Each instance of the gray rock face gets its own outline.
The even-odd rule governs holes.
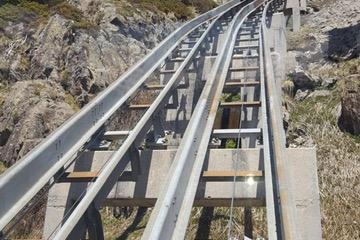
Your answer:
[[[93,96],[102,90],[119,77],[120,74],[124,72],[135,63],[163,38],[173,30],[172,25],[154,25],[153,22],[159,20],[145,14],[140,16],[136,15],[138,19],[126,19],[122,16],[116,14],[111,21],[103,24],[101,28],[96,31],[73,30],[71,21],[65,19],[58,15],[53,16],[47,25],[39,35],[36,47],[31,53],[32,59],[32,72],[31,76],[35,78],[48,79],[52,81],[60,82],[63,87],[76,97],[81,106],[85,105]]]
[[[2,113],[0,119],[0,158],[4,161],[6,165],[10,165],[14,163],[23,156],[37,144],[47,135],[53,131],[74,113],[76,109],[68,104],[70,96],[65,94],[59,85],[51,81],[35,80],[31,80],[15,83],[9,90],[9,92],[4,100],[2,107]]]
[[[74,0],[70,1],[84,13],[84,21],[92,23],[84,27],[76,27],[75,22],[58,15],[51,16],[47,23],[34,27],[22,22],[10,25],[4,30],[5,42],[0,37],[0,81],[8,86],[0,93],[0,119],[0,160],[10,165],[20,158],[69,117],[115,80],[131,66],[137,62],[155,46],[174,30],[177,24],[164,15],[157,15],[149,11],[141,11],[133,7],[133,13],[119,14],[115,5],[98,0],[89,0],[79,1]]]

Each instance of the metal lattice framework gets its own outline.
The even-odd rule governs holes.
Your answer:
[[[298,239],[293,197],[288,190],[288,178],[285,152],[285,139],[282,124],[280,93],[277,88],[271,54],[271,34],[269,28],[272,14],[283,7],[284,1],[278,0],[267,1],[263,0],[233,0],[186,23],[170,35],[143,60],[133,67],[73,117],[0,177],[0,227],[5,237],[10,226],[19,214],[33,204],[40,192],[64,181],[83,181],[87,184],[57,225],[47,237],[53,239],[80,239],[86,229],[91,238],[102,239],[103,235],[98,212],[121,177],[125,178],[130,164],[132,176],[138,174],[144,143],[150,135],[157,141],[166,135],[162,121],[164,114],[171,117],[172,112],[180,109],[179,91],[194,91],[198,94],[193,100],[191,112],[187,119],[164,184],[160,192],[142,239],[184,239],[191,214],[191,210],[195,203],[201,179],[228,178],[235,183],[254,176],[264,182],[266,213],[267,213],[268,239]],[[264,171],[255,173],[241,172],[237,169],[231,172],[203,172],[214,139],[221,139],[224,144],[229,139],[238,139],[236,152],[241,160],[241,150],[250,148],[262,149]],[[104,140],[111,141],[122,139],[97,171],[80,174],[69,172],[70,166],[76,163],[81,155],[89,153]],[[130,111],[141,111],[141,115],[132,128],[125,131],[109,131],[108,127],[121,108]],[[235,128],[214,130],[219,112],[233,114],[240,124]],[[136,95],[140,91],[157,91],[156,96],[151,103],[133,103]],[[191,90],[188,77],[190,71],[195,71],[200,79],[200,85]],[[241,101],[223,101],[224,94],[241,94]],[[200,62],[210,61],[210,66],[199,74]],[[240,198],[234,193],[230,198],[235,205]],[[149,80],[155,77],[160,82],[155,84]],[[202,79],[205,71],[206,79]],[[255,116],[249,121],[250,115]]]

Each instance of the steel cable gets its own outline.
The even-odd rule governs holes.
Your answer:
[[[242,104],[240,108],[239,121],[239,129],[236,148],[236,154],[234,168],[235,169],[234,173],[232,189],[232,193],[230,211],[229,223],[228,234],[228,240],[230,240],[237,239],[232,237],[232,229],[234,214],[234,203],[236,194],[237,176],[237,172],[238,172],[240,168],[239,164],[241,159],[240,153],[241,135],[242,117],[242,113],[244,112],[244,104]],[[245,69],[244,74],[244,81],[245,83],[242,90],[240,86],[240,99],[241,103],[244,103],[245,99],[245,97],[244,93],[246,92],[247,88],[246,82],[247,82],[248,77],[249,73],[247,69]],[[244,67],[250,66],[247,60],[251,60],[249,59],[244,59]],[[250,47],[248,47],[246,52],[250,57],[251,53]],[[251,37],[249,40],[251,41]],[[246,117],[245,114],[244,117]],[[246,120],[245,118],[244,121]]]

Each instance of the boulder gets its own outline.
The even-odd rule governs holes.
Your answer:
[[[307,90],[308,89],[313,90],[315,87],[320,85],[321,83],[321,79],[310,75],[307,71],[304,70],[300,67],[296,67],[295,70],[290,73],[290,76],[294,83],[295,87],[295,89]]]
[[[0,161],[4,161],[6,166],[10,166],[23,156],[73,114],[113,82],[117,80],[120,75],[146,55],[149,51],[172,32],[179,25],[162,13],[146,10],[140,11],[130,0],[126,3],[131,12],[125,13],[117,9],[119,5],[112,1],[90,0],[68,0],[83,13],[81,24],[60,14],[51,15],[48,19],[42,19],[41,24],[33,24],[14,23],[3,29],[0,39],[0,81],[5,87],[0,86]]]
[[[338,124],[341,130],[348,132],[352,134],[359,135],[360,133],[360,74],[355,74],[357,75],[352,75],[347,78],[343,87],[341,99],[341,114],[339,119]]]
[[[9,90],[9,92],[4,99],[1,109],[2,114],[0,118],[0,157],[4,162],[6,166],[10,166],[23,156],[36,145],[46,136],[53,131],[72,115],[75,113],[77,107],[71,106],[71,96],[67,95],[58,84],[49,81],[37,80],[29,80],[15,83]]]
[[[337,81],[337,79],[333,78],[328,78],[324,80],[323,79],[321,86],[325,88],[331,89],[332,88],[336,85]]]
[[[311,93],[306,97],[309,98],[324,97],[328,96],[332,93],[328,90],[315,90],[315,91]]]

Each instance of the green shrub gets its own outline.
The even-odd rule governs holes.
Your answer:
[[[74,29],[84,29],[88,30],[95,29],[99,26],[87,20],[79,9],[72,5],[66,2],[62,2],[59,4],[55,5],[54,10],[56,13],[61,15],[66,18],[74,21],[73,28]]]
[[[6,0],[0,4],[0,29],[6,26],[8,22],[17,22],[21,21],[26,18],[28,22],[33,22],[31,21],[36,20],[39,18],[48,18],[50,12],[50,8],[48,4],[41,3],[40,1],[20,0]],[[28,17],[31,16],[31,18]]]
[[[225,148],[231,149],[235,149],[237,147],[237,143],[235,139],[230,139],[226,141],[226,145]]]
[[[241,101],[241,95],[239,94],[229,93],[225,93],[227,94],[222,94],[220,101],[223,102],[232,102]]]
[[[4,21],[16,21],[20,20],[22,16],[24,11],[22,9],[15,5],[7,3],[8,4],[5,4],[0,7],[0,19],[2,19]]]
[[[25,11],[29,11],[34,13],[38,16],[43,17],[48,17],[49,15],[49,6],[45,4],[42,4],[38,2],[34,1],[22,1],[18,6],[22,7]]]
[[[5,2],[2,2],[0,6],[0,28],[6,26],[7,22],[12,21],[16,22],[21,20],[25,15],[32,14],[39,19],[40,18],[48,18],[51,13],[56,13],[63,16],[63,17],[74,21],[74,28],[77,29],[81,28],[86,29],[94,28],[96,26],[85,19],[81,11],[74,6],[70,4],[63,0],[5,0]]]

